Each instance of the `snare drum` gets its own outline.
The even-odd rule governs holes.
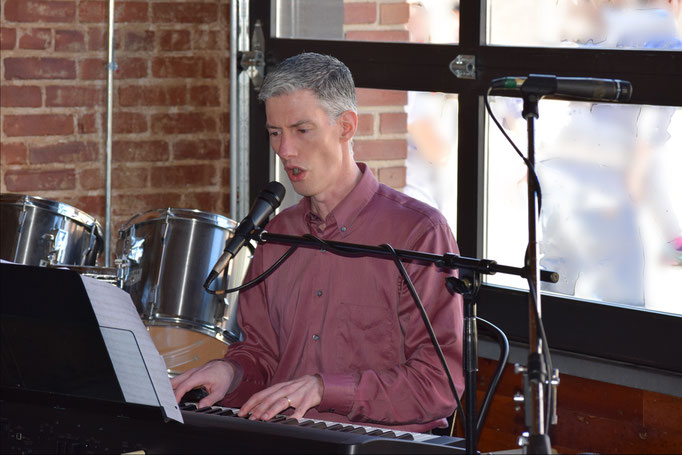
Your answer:
[[[169,208],[152,210],[135,216],[120,229],[116,255],[124,264],[123,287],[130,295],[164,359],[171,374],[176,374],[213,358],[223,357],[227,344],[240,339],[241,333],[237,323],[237,292],[221,296],[211,295],[204,290],[203,283],[222,253],[226,244],[233,236],[236,223],[226,217],[197,210]],[[241,284],[251,258],[249,248],[244,248],[233,259],[226,270],[211,284],[214,289],[232,288]]]
[[[69,205],[55,201],[33,196],[14,194],[0,194],[0,221],[2,228],[0,247],[0,258],[13,262],[38,266],[53,264],[82,265],[94,265],[103,248],[103,231],[99,223],[91,216]]]

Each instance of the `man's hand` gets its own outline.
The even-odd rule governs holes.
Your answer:
[[[225,396],[235,374],[233,366],[228,362],[218,359],[209,362],[202,366],[187,371],[171,379],[171,383],[177,401],[180,402],[185,393],[195,388],[204,387],[209,394],[198,403],[199,407],[211,406]]]
[[[311,408],[318,405],[321,401],[324,389],[322,379],[316,375],[307,375],[291,381],[276,384],[253,395],[240,409],[239,416],[245,416],[250,414],[250,420],[268,420],[289,407],[295,408],[292,418],[301,418]]]

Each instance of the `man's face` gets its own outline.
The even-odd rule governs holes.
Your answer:
[[[267,120],[266,125],[270,138],[270,145],[279,157],[296,192],[304,196],[321,197],[335,187],[342,174],[343,154],[341,145],[342,128],[339,122],[331,120],[311,90],[298,90],[292,93],[269,98],[265,103]]]

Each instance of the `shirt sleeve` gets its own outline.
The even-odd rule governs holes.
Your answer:
[[[239,407],[255,393],[267,387],[278,363],[279,352],[278,339],[269,318],[266,294],[266,280],[239,293],[238,322],[244,336],[243,341],[232,343],[223,359],[232,364],[236,371],[235,379],[229,389],[227,394],[220,404],[224,406]],[[263,259],[262,248],[257,248],[250,266],[243,281],[245,283],[255,278],[263,272]]]
[[[362,421],[393,425],[420,424],[434,422],[433,428],[445,423],[441,420],[452,414],[457,406],[441,362],[433,345],[420,313],[412,298],[406,283],[402,279],[398,289],[400,327],[404,340],[404,362],[384,371],[370,370],[341,373],[323,373],[324,393],[318,408],[321,412],[333,412],[345,415],[352,421]],[[459,294],[451,295],[445,287],[445,277],[457,275],[451,270],[437,268],[433,265],[406,262],[405,267],[414,284],[426,311],[444,355],[459,395],[464,390],[464,378],[462,370],[462,350],[463,319],[462,298]],[[444,222],[434,227],[430,226],[410,248],[419,251],[458,253],[457,245],[448,226]]]

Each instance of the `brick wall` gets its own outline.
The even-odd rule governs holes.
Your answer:
[[[229,89],[228,71],[229,29],[229,0],[116,0],[115,60],[118,65],[114,85],[112,200],[112,236],[116,236],[120,225],[142,211],[170,206],[190,208],[223,214],[229,213],[229,139],[228,135]],[[0,62],[0,191],[40,196],[73,205],[104,222],[105,201],[106,80],[108,0],[0,0],[0,40],[2,51]],[[405,119],[406,92],[359,89],[360,127],[356,141],[357,158],[368,163],[382,182],[399,189],[405,185],[406,130]],[[346,2],[344,32],[349,40],[409,40],[406,26],[409,10],[405,1]]]
[[[224,214],[229,210],[228,134],[229,90],[228,70],[229,30],[229,0],[162,1],[158,0],[116,0],[115,57],[118,67],[115,73],[112,190],[113,235],[121,224],[142,211],[170,206],[189,208]],[[108,0],[1,0],[1,108],[0,117],[1,175],[0,191],[41,196],[73,205],[104,222],[104,185],[106,126],[106,81]]]
[[[407,129],[405,107],[407,103],[407,92],[399,91],[358,88],[359,125],[354,147],[355,155],[358,160],[367,163],[381,182],[398,189],[404,188],[406,174],[405,161],[407,150]],[[380,0],[371,2],[352,0],[344,0],[344,35],[346,40],[365,41],[393,41],[404,42],[409,41],[409,33],[407,29],[407,23],[409,19],[409,4],[402,0]]]

